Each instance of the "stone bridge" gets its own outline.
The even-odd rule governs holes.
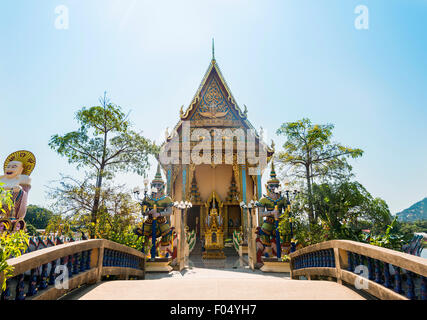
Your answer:
[[[185,300],[189,299],[208,300],[240,300],[324,299],[329,300],[383,299],[388,300],[427,299],[426,281],[427,273],[427,259],[362,243],[344,240],[333,240],[306,247],[291,254],[290,273],[266,273],[246,268],[220,270],[216,269],[192,268],[167,274],[145,273],[145,255],[134,249],[107,240],[97,239],[75,242],[48,248],[25,254],[20,257],[9,259],[8,263],[14,267],[13,277],[8,279],[7,288],[2,294],[2,300],[51,300],[55,299],[112,300],[120,299],[161,300]]]

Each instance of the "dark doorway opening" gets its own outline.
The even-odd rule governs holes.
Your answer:
[[[233,232],[236,230],[238,232],[240,231],[241,223],[241,209],[239,205],[233,205],[228,207],[228,215],[229,219],[228,224],[228,234],[231,238],[233,236]]]
[[[189,231],[193,230],[196,230],[196,239],[200,239],[200,206],[197,205],[190,208],[189,213],[188,211],[187,222],[188,229]]]

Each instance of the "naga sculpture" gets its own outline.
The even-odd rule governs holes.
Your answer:
[[[28,195],[29,191],[31,188],[31,180],[30,176],[36,164],[36,160],[34,154],[28,151],[22,150],[21,151],[17,151],[9,155],[4,162],[4,175],[0,176],[0,186],[6,190],[10,191],[12,195],[12,205],[9,209],[8,205],[3,205],[0,220],[0,232],[25,230],[25,224],[24,219],[26,214]]]

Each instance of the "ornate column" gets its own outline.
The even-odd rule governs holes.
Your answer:
[[[178,258],[179,271],[183,270],[185,267],[185,259],[184,255],[185,243],[185,231],[184,227],[185,225],[184,218],[185,220],[184,215],[187,214],[187,209],[183,210],[179,210],[179,241],[177,258]],[[181,197],[182,201],[186,201],[187,183],[187,165],[182,165],[182,195]]]
[[[168,165],[167,168],[167,195],[171,196],[172,198],[172,192],[171,188],[172,180],[172,165]]]
[[[240,165],[241,173],[241,187],[242,201],[246,203],[246,165]],[[243,211],[243,228],[244,232],[243,237],[244,243],[247,243],[249,230],[248,227],[248,219],[246,209],[242,209]]]

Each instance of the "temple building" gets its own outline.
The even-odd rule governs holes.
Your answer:
[[[183,217],[180,209],[175,208],[170,221],[178,232],[179,239],[184,229],[195,230],[197,239],[203,239],[206,233],[210,234],[209,223],[210,214],[214,211],[219,218],[215,226],[221,230],[222,241],[232,238],[235,230],[243,232],[243,237],[247,243],[249,233],[253,233],[258,223],[258,219],[254,213],[252,218],[241,208],[240,203],[260,199],[262,195],[261,177],[263,172],[274,153],[274,147],[266,145],[248,119],[246,105],[243,111],[236,102],[216,62],[213,49],[211,62],[189,106],[185,109],[181,108],[178,122],[170,134],[168,133],[161,152],[160,162],[166,176],[168,193],[174,201],[190,201],[193,205]],[[254,164],[252,153],[260,157],[264,155],[265,165]],[[251,148],[248,143],[249,132],[253,133],[254,143]],[[256,245],[250,239],[249,250]],[[172,159],[172,153],[176,157],[168,162],[164,158]],[[230,150],[232,145],[231,153],[226,154],[226,150]],[[243,137],[235,132],[244,133]]]

